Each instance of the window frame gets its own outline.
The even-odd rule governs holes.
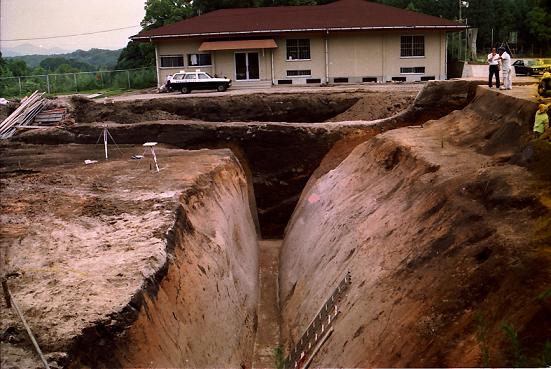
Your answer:
[[[191,54],[187,54],[187,63],[188,67],[212,67],[212,53],[189,53]],[[204,55],[208,55],[209,57],[209,64],[192,64],[191,59],[193,55],[198,55],[196,56]],[[198,62],[200,58],[198,56],[197,60]]]
[[[310,61],[311,59],[311,44],[310,39],[306,38],[300,39],[296,38],[298,39],[286,39],[286,61],[290,62],[301,61]],[[301,47],[306,47],[305,45],[300,45],[301,40],[302,41],[307,41],[307,54],[308,58],[300,58],[301,54]],[[290,55],[289,51],[290,47],[292,48],[296,48],[296,51],[298,58],[294,58],[290,57]],[[296,42],[296,45],[289,45],[290,42]]]
[[[424,66],[417,66],[413,67],[400,67],[400,74],[403,75],[422,75],[426,74],[426,67]],[[403,72],[402,70],[408,68],[410,68],[414,70],[418,68],[423,68],[423,72],[415,72],[417,71],[409,72]]]
[[[185,67],[185,65],[184,54],[174,54],[170,55],[159,55],[159,68],[168,68],[166,69],[173,68],[181,68]],[[182,64],[183,65],[169,66],[163,66],[163,58],[181,58]]]
[[[416,34],[412,35],[400,35],[400,58],[405,59],[426,58],[426,44],[425,35],[421,34]],[[414,55],[416,49],[414,37],[422,37],[422,55]],[[403,43],[404,38],[410,38],[409,45],[405,45],[407,47],[404,47],[404,42]],[[408,50],[410,51],[411,55],[404,55],[403,53]]]
[[[286,70],[286,77],[289,78],[307,78],[312,76],[312,74],[311,69],[297,69],[293,70]],[[308,74],[300,74],[290,75],[289,72],[308,72]]]

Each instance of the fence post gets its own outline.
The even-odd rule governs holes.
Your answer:
[[[21,77],[18,77],[18,81],[19,85],[20,95],[22,95],[22,90]]]
[[[130,89],[131,88],[130,81],[130,77],[129,70],[125,71],[127,72],[128,88]]]
[[[77,82],[76,73],[73,73],[74,77],[75,89],[77,93],[78,91],[78,86]]]
[[[47,87],[47,91],[49,95],[50,93],[50,83],[49,76],[47,73],[46,77]]]

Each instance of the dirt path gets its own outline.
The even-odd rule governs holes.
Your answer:
[[[279,345],[280,335],[280,315],[278,299],[278,281],[279,259],[279,251],[283,240],[264,240],[259,242],[260,254],[259,276],[260,280],[260,299],[258,309],[258,327],[254,350],[253,363],[252,368],[275,368],[274,349]]]

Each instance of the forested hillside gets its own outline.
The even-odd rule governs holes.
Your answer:
[[[65,54],[47,55],[29,55],[6,58],[7,59],[24,61],[28,67],[33,68],[38,67],[46,59],[64,59],[72,62],[73,66],[78,67],[82,67],[83,63],[92,67],[91,70],[106,69],[113,69],[117,63],[118,58],[122,50],[110,50],[93,48],[87,51],[81,50],[77,50],[73,52]],[[88,66],[82,70],[88,70]]]

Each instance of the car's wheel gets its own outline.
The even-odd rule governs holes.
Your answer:
[[[527,76],[531,76],[532,75],[532,71],[530,70],[529,69],[526,73]]]
[[[217,91],[219,92],[223,92],[226,91],[227,87],[225,84],[219,84],[217,87]]]
[[[189,87],[185,86],[184,85],[181,89],[181,93],[184,94],[188,94],[192,91],[191,90]]]

